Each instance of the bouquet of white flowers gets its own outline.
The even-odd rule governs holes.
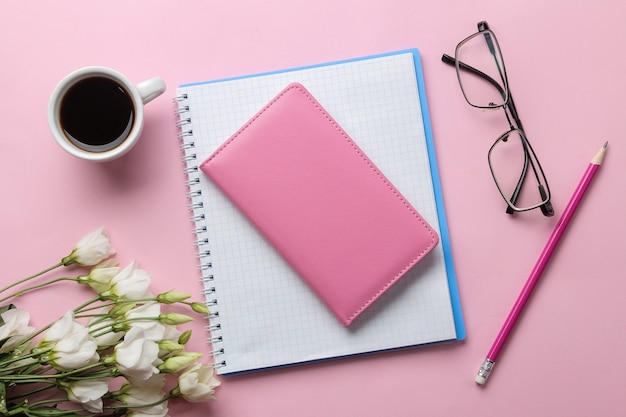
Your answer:
[[[186,305],[199,314],[206,315],[209,311],[203,303],[186,301],[192,296],[181,292],[169,291],[155,296],[150,292],[151,276],[133,263],[122,269],[112,257],[115,253],[107,235],[100,228],[81,239],[68,256],[52,267],[0,289],[0,416],[39,416],[56,417],[94,415],[113,416],[168,416],[168,400],[179,398],[193,402],[214,400],[214,392],[220,382],[215,378],[212,365],[198,361],[203,354],[184,350],[192,331],[180,331],[176,326],[192,321],[192,317],[179,313],[163,311],[165,306],[177,303]],[[59,281],[69,281],[90,286],[97,294],[94,298],[69,311],[61,318],[40,329],[31,328],[29,312],[10,303],[16,297]],[[86,275],[58,278],[31,286],[33,280],[55,269],[72,265],[90,268]],[[173,388],[165,390],[167,378],[174,379]],[[11,293],[18,286],[26,287]]]

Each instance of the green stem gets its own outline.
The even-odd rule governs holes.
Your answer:
[[[151,407],[163,403],[175,397],[170,393],[169,393],[161,399],[154,402],[148,404],[132,405],[125,404],[117,405],[113,405],[102,407],[105,409],[113,410],[124,409],[139,409]]]
[[[27,354],[18,356],[1,362],[0,365],[2,372],[5,373],[8,371],[12,371],[27,367],[31,367],[32,363],[17,366],[7,367],[7,365],[29,358],[39,356],[39,353],[29,353]]]
[[[9,285],[4,288],[0,289],[0,293],[1,293],[13,287],[25,282],[40,276],[44,274],[62,266],[64,264],[60,262],[38,273],[17,281]]]
[[[18,398],[23,397],[27,397],[33,394],[44,391],[48,389],[54,388],[58,385],[54,382],[46,381],[28,381],[22,382],[21,380],[19,384],[47,384],[47,386],[41,387],[28,392],[21,392],[17,395],[12,398],[7,399],[7,401],[13,401]]]
[[[47,417],[62,416],[66,415],[71,416],[81,415],[84,411],[84,409],[65,410],[49,407],[47,407],[43,410],[41,412],[34,408],[51,403],[68,402],[68,399],[50,399],[52,400],[41,401],[29,404],[30,403],[25,402],[19,406],[9,411],[6,415],[10,416],[14,415],[37,416],[45,416]]]
[[[116,368],[110,369],[105,368],[98,371],[93,371],[87,375],[77,376],[66,376],[65,379],[69,381],[80,381],[96,379],[109,378],[113,378],[119,376],[119,373],[114,369]]]
[[[132,299],[118,299],[114,301],[106,300],[100,298],[103,302],[101,305],[93,307],[87,309],[85,304],[79,308],[75,309],[75,313],[84,313],[91,310],[102,308],[110,307],[114,307],[125,304],[140,304],[149,302],[153,301],[157,302],[156,298]]]
[[[68,402],[68,398],[58,398],[56,399],[50,399],[42,400],[30,403],[29,404],[30,407],[43,406],[41,405],[52,404],[58,404],[66,402]],[[64,411],[71,411],[69,410],[61,410]],[[75,410],[73,411],[77,411],[79,410]]]
[[[159,321],[159,317],[138,317],[134,318],[120,320],[116,320],[114,323],[97,326],[99,321],[92,322],[89,327],[90,327],[89,332],[92,337],[97,338],[102,336],[108,333],[119,332],[124,332],[128,330],[124,325],[131,322],[144,321]]]
[[[0,374],[0,382],[13,382],[17,383],[30,382],[42,382],[54,380],[71,376],[96,368],[102,365],[99,361],[97,363],[85,366],[84,367],[56,373],[52,374],[30,375],[12,375],[10,374],[6,375]]]
[[[101,300],[100,296],[97,296],[72,310],[74,314],[81,312],[82,309],[96,302]]]
[[[15,402],[20,398],[27,397],[28,397],[34,394],[56,387],[56,384],[52,383],[48,383],[48,385],[40,388],[34,389],[26,393],[20,393],[20,394],[13,397],[7,398],[6,401],[10,403]]]
[[[95,310],[108,307],[110,306],[114,306],[115,304],[114,302],[110,302],[108,303],[104,303],[100,305],[91,307],[89,308],[84,308],[87,306],[83,306],[79,309],[74,310],[76,314],[81,313],[85,313],[89,311]]]
[[[44,283],[32,286],[14,293],[1,299],[0,298],[0,303],[1,303],[11,298],[16,297],[22,296],[24,293],[28,292],[45,287],[45,286],[53,284],[57,282],[64,281],[77,281],[77,278],[63,277],[61,278],[54,279]],[[5,290],[9,288],[8,286]]]

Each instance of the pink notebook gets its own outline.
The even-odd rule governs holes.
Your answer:
[[[437,245],[439,239],[436,233],[308,91],[299,83],[289,85],[213,153],[200,167],[254,225],[319,297],[343,325],[347,326]]]

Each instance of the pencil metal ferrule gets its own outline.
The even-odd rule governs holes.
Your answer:
[[[476,378],[476,382],[482,385],[483,384],[485,383],[491,372],[495,363],[495,362],[489,359],[485,359],[485,360],[479,370]]]

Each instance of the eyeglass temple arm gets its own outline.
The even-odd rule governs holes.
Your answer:
[[[505,96],[505,92],[501,85],[498,82],[488,75],[477,69],[460,61],[458,61],[459,68],[470,73],[475,75],[483,79],[488,82],[496,88],[503,97]],[[456,66],[457,60],[453,57],[447,54],[443,54],[441,60],[445,63],[452,66]]]

